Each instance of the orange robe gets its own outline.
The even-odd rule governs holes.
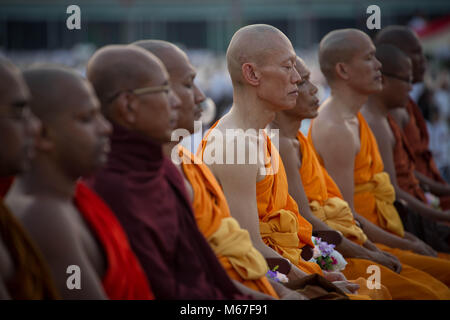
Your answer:
[[[200,159],[196,159],[194,155],[186,149],[179,145],[179,155],[182,161],[181,166],[185,176],[190,183],[192,187],[194,195],[193,206],[195,218],[201,232],[208,241],[213,249],[222,265],[232,279],[236,280],[248,287],[252,289],[269,295],[278,298],[277,294],[268,280],[265,276],[268,270],[267,264],[264,258],[253,246],[249,235],[247,231],[240,228],[236,220],[231,217],[230,211],[224,194],[216,179],[206,165],[202,163]]]
[[[107,205],[91,190],[84,184],[79,182],[76,187],[74,202],[80,212],[95,234],[102,246],[107,260],[107,269],[102,280],[103,287],[109,299],[114,300],[145,300],[154,299],[144,272],[137,258],[132,251],[126,235],[119,222]]]
[[[266,176],[256,184],[256,192],[258,211],[260,222],[260,232],[264,243],[276,251],[307,274],[318,274],[323,276],[323,272],[317,263],[305,261],[301,256],[302,250],[305,246],[315,247],[312,241],[312,225],[300,215],[297,204],[293,198],[289,195],[286,173],[280,155],[276,149],[271,143],[270,138],[266,136],[266,159],[269,159],[266,164]],[[369,300],[378,298],[381,295],[375,290],[370,290],[365,286],[365,282],[360,278],[352,282],[360,284],[359,294],[347,294],[353,300]],[[206,146],[209,133],[215,128],[219,121],[217,121],[211,128],[202,140],[199,153],[202,157]]]
[[[410,98],[407,105],[407,109],[409,116],[409,122],[403,129],[407,141],[413,151],[415,162],[415,167],[417,171],[440,183],[446,184],[446,181],[442,177],[435,163],[431,152],[428,147],[429,145],[429,136],[425,120],[420,109],[416,103]],[[445,210],[450,209],[450,196],[442,196],[440,199],[440,206]]]
[[[361,113],[357,114],[360,126],[360,139],[361,143],[360,150],[355,158],[354,173],[355,190],[354,193],[354,203],[356,211],[370,221],[381,228],[398,236],[403,237],[404,233],[403,225],[393,203],[395,199],[395,192],[387,174],[383,171],[384,167],[376,140],[371,130]],[[417,254],[410,251],[390,248],[381,244],[376,244],[379,248],[395,255],[402,263],[426,272],[436,279],[431,278],[435,286],[434,291],[437,297],[441,298],[450,299],[450,293],[448,288],[443,288],[450,284],[450,261],[446,259],[433,258]],[[430,279],[426,279],[422,278],[415,278],[422,283],[431,285]],[[313,147],[313,143],[310,129],[308,139]],[[315,150],[316,155],[323,167],[323,161]]]
[[[332,228],[342,232],[345,237],[359,244],[363,244],[367,238],[363,231],[355,224],[351,210],[348,205],[344,200],[338,187],[325,169],[320,163],[317,157],[312,143],[300,131],[296,137],[300,143],[300,150],[302,157],[302,164],[299,170],[304,188],[310,204],[312,212]],[[437,282],[432,277],[425,273],[409,266],[403,265],[403,270],[399,275],[388,268],[375,262],[364,259],[350,258],[346,258],[347,265],[343,272],[347,278],[355,278],[359,276],[367,274],[367,269],[371,264],[380,267],[381,281],[388,289],[393,299],[435,299],[437,298],[430,288],[415,280],[418,278],[423,278],[429,280],[433,283]],[[319,210],[320,207],[325,207],[328,206],[328,210]],[[439,289],[441,286],[438,282],[435,286]],[[334,199],[334,201],[330,203],[330,199]]]
[[[424,192],[421,188],[419,183],[414,174],[415,168],[414,159],[414,155],[409,144],[397,123],[395,121],[389,114],[387,117],[390,127],[395,138],[394,155],[395,168],[397,181],[399,187],[421,201],[427,203]]]

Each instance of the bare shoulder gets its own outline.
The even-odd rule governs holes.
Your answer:
[[[36,241],[43,251],[56,254],[64,252],[71,247],[77,242],[75,223],[74,214],[78,214],[77,211],[68,204],[56,200],[49,197],[36,197],[20,214],[19,219],[35,241]]]

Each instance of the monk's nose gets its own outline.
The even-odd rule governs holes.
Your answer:
[[[194,84],[194,98],[195,104],[198,104],[203,102],[206,98],[203,92],[198,86]]]

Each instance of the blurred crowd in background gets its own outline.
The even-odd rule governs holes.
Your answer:
[[[225,62],[225,50],[231,34],[241,25],[252,23],[265,23],[274,25],[289,36],[299,56],[303,58],[311,71],[312,82],[320,89],[318,95],[322,102],[329,94],[329,89],[319,69],[317,54],[319,38],[334,28],[356,27],[373,36],[377,30],[367,30],[365,23],[368,15],[365,11],[368,5],[377,4],[381,9],[381,26],[396,24],[408,25],[416,31],[422,42],[427,59],[427,70],[424,83],[415,85],[411,95],[418,103],[426,119],[430,136],[430,146],[437,164],[445,179],[450,183],[450,5],[448,1],[399,1],[393,0],[377,1],[289,0],[263,0],[259,1],[245,0],[226,0],[155,1],[119,0],[79,1],[82,17],[82,30],[57,31],[53,28],[65,29],[64,19],[69,16],[64,10],[56,20],[46,8],[62,10],[70,4],[63,1],[1,1],[0,3],[0,53],[8,57],[21,68],[38,63],[56,63],[72,67],[84,74],[87,61],[98,47],[107,44],[132,42],[141,39],[160,39],[174,42],[186,51],[197,70],[197,83],[210,99],[203,116],[203,132],[227,111],[232,103],[232,87]],[[304,120],[301,130],[306,133],[310,124]],[[192,147],[194,151],[201,137],[197,137]],[[289,8],[295,8],[304,15],[297,15]],[[15,36],[21,33],[26,37],[20,41]],[[154,15],[138,16],[146,10]],[[290,15],[283,18],[283,10],[289,11]],[[104,11],[96,14],[93,8],[101,10],[103,5]],[[85,34],[95,31],[96,35],[92,37]],[[161,16],[165,12],[169,13],[166,18]],[[228,18],[227,9],[232,13]]]

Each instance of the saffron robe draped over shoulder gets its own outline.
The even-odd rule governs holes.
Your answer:
[[[222,299],[245,298],[234,285],[217,259],[214,253],[196,225],[191,206],[187,197],[184,182],[180,172],[163,153],[161,145],[152,141],[138,133],[130,131],[115,124],[111,140],[111,150],[107,164],[90,181],[94,189],[106,202],[118,218],[127,234],[132,247],[146,274],[156,299]]]
[[[383,171],[384,167],[375,138],[370,128],[360,112],[357,114],[360,126],[360,151],[355,158],[354,174],[355,184],[355,194],[354,198],[356,211],[378,226],[385,230],[393,233],[399,236],[404,234],[403,225],[393,204],[395,197],[393,194],[393,187],[389,180],[389,176]],[[450,272],[450,266],[446,260],[419,255],[410,251],[391,248],[381,244],[376,244],[380,249],[395,255],[402,263],[404,272],[407,271],[411,275],[417,271],[413,279],[426,288],[430,295],[434,295],[434,299],[450,299],[450,293],[448,289]],[[380,213],[378,212],[387,209],[391,212],[383,218],[379,219]],[[375,177],[381,173],[388,177],[373,181]],[[321,165],[324,166],[323,160],[318,154],[316,149],[314,149],[316,155]],[[308,139],[312,146],[314,147],[311,134],[311,127],[310,127]],[[421,299],[417,292],[411,292],[411,298],[415,297]],[[358,188],[359,184],[363,184],[363,188]],[[376,197],[381,198],[382,201],[377,201]],[[385,193],[380,196],[381,189]],[[369,187],[364,185],[374,185]],[[386,221],[381,223],[384,218]],[[363,194],[360,190],[364,190]],[[395,211],[391,211],[392,207]],[[392,218],[391,222],[388,218]]]
[[[91,190],[84,183],[79,182],[76,187],[74,203],[98,238],[104,250],[107,262],[107,268],[104,276],[102,280],[103,288],[109,299],[114,300],[146,300],[154,298],[143,270],[132,250],[129,244],[128,239],[118,220],[104,202]]]
[[[314,247],[311,239],[312,233],[312,225],[300,215],[296,202],[288,193],[287,177],[280,157],[275,147],[271,145],[269,137],[266,137],[266,157],[271,160],[266,162],[266,166],[267,174],[262,180],[256,183],[256,196],[260,226],[260,232],[264,243],[289,260],[300,269],[309,274],[316,273],[323,275],[321,268],[316,263],[304,261],[301,256],[302,248],[307,245]],[[220,121],[217,121],[210,129],[202,140],[199,151],[199,155],[203,158],[203,153],[208,142],[208,136]]]
[[[446,184],[446,181],[442,177],[437,167],[433,158],[432,153],[429,149],[429,136],[425,120],[419,107],[410,97],[407,105],[407,109],[409,116],[409,121],[403,129],[406,139],[414,155],[415,165],[415,169],[426,176],[440,183]],[[445,210],[450,209],[450,196],[440,196],[440,206]]]
[[[179,145],[178,152],[181,162],[181,167],[193,190],[193,209],[196,220],[200,230],[208,241],[219,260],[231,278],[238,281],[252,289],[272,296],[278,298],[277,294],[265,276],[268,270],[267,262],[258,250],[254,248],[247,230],[241,229],[237,221],[231,217],[230,211],[226,200],[222,190],[214,176],[207,166],[198,158],[193,155],[190,151]]]
[[[12,299],[26,300],[59,299],[59,295],[52,279],[50,270],[42,254],[26,231],[3,203],[0,197],[0,238],[4,244],[10,255],[14,266],[14,274],[12,279],[8,281],[7,288]]]
[[[320,164],[312,147],[305,136],[299,131],[297,135],[297,139],[300,144],[300,150],[302,157],[301,165],[299,172],[301,176],[304,189],[310,203],[311,211],[322,221],[332,228],[341,232],[347,238],[354,241],[359,244],[363,244],[368,238],[364,233],[356,224],[351,210],[346,201],[343,200],[340,190],[324,168]]]
[[[341,192],[326,170],[320,163],[312,144],[300,131],[296,137],[300,143],[300,150],[302,157],[301,166],[299,170],[304,188],[309,201],[312,212],[320,219],[334,229],[342,232],[346,238],[360,244],[365,242],[367,238],[363,231],[354,223],[353,215],[346,201],[342,200]],[[443,286],[427,274],[404,264],[402,272],[398,274],[386,267],[370,260],[346,257],[347,265],[343,272],[348,279],[355,279],[363,275],[367,277],[367,268],[372,265],[377,265],[380,269],[382,280],[382,284],[388,288],[393,299],[436,299],[437,297],[429,287],[422,284],[415,279],[419,278],[428,279],[433,283],[437,282],[436,286],[438,289]],[[339,199],[338,205],[326,204],[331,199]],[[388,299],[384,294],[383,299]],[[321,206],[326,207],[321,210]]]

